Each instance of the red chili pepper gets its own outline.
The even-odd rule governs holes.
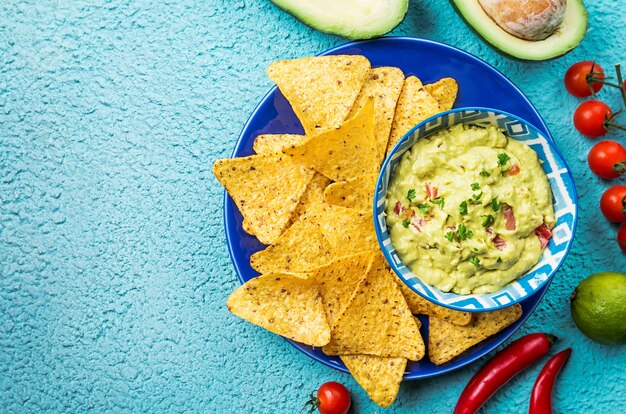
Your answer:
[[[499,352],[480,369],[469,382],[460,396],[453,414],[473,414],[501,387],[516,375],[525,369],[542,356],[546,355],[557,338],[553,335],[541,333],[533,333],[525,336],[513,342]]]
[[[568,348],[554,356],[547,362],[538,376],[533,388],[530,401],[529,414],[552,414],[552,393],[556,379],[560,371],[568,359],[571,353],[571,348]]]

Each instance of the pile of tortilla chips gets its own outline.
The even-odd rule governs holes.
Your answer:
[[[252,279],[233,292],[226,302],[229,310],[238,316],[270,331],[302,343],[322,348],[326,354],[339,356],[357,381],[378,405],[385,408],[395,401],[408,361],[419,361],[426,355],[426,344],[420,332],[421,324],[414,314],[429,316],[428,355],[434,364],[446,363],[474,345],[508,326],[521,316],[521,308],[517,306],[493,312],[472,314],[439,307],[416,294],[394,275],[379,249],[374,230],[371,205],[380,164],[396,142],[417,123],[453,106],[458,88],[455,79],[447,78],[425,86],[416,76],[405,77],[400,69],[392,67],[371,68],[366,57],[342,55],[306,58],[272,63],[267,72],[288,100],[303,126],[306,135],[288,134],[258,135],[253,146],[257,155],[216,161],[213,170],[243,215],[243,229],[268,246],[250,257],[250,265],[263,276]]]

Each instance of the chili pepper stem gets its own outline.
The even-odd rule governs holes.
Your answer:
[[[552,345],[558,340],[558,337],[552,334],[550,334],[546,333],[545,335],[547,338],[549,343]]]

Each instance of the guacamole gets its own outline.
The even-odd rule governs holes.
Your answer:
[[[401,260],[423,281],[442,290],[462,294],[494,292],[520,277],[538,263],[555,223],[551,190],[545,173],[535,152],[527,145],[509,138],[495,127],[457,125],[418,141],[405,153],[393,172],[386,199],[386,218],[391,240]]]

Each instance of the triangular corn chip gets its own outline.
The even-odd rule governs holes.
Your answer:
[[[374,117],[375,133],[377,145],[377,161],[379,165],[384,158],[388,142],[397,101],[404,82],[404,74],[399,68],[393,67],[378,67],[370,70],[369,74],[357,98],[348,118],[354,116],[366,103],[371,98],[374,102]]]
[[[261,251],[254,253],[250,259],[250,266],[262,274],[277,272],[303,272],[324,264],[331,260],[330,245],[325,239],[318,224],[305,215],[298,220],[277,239],[274,244]]]
[[[416,361],[421,359],[425,352],[425,346],[417,325],[393,276],[385,266],[384,259],[380,254],[376,254],[370,270],[355,291],[350,302],[332,329],[331,340],[329,344],[323,347],[323,351],[329,355],[356,355],[365,354],[384,357],[401,357]]]
[[[378,173],[358,177],[345,181],[339,181],[331,184],[324,189],[324,202],[335,205],[367,211],[372,210],[374,195]]]
[[[364,279],[372,263],[373,251],[366,251],[357,254],[340,258],[333,261],[323,266],[313,269],[307,273],[309,278],[317,282],[322,298],[327,315],[328,322],[331,327],[335,324],[339,316],[343,313],[359,283]]]
[[[319,291],[314,282],[293,275],[276,273],[258,277],[250,280],[235,290],[229,297],[227,301],[227,307],[232,313],[245,320],[262,327],[274,333],[311,346],[324,346],[330,339],[330,328],[328,324]]]
[[[289,222],[314,172],[283,154],[257,155],[239,158],[217,160],[213,167],[213,172],[237,205],[244,219],[244,229],[254,235],[264,244],[271,244],[279,237]]]
[[[407,359],[403,358],[388,358],[365,355],[344,355],[340,357],[357,382],[367,393],[374,402],[381,407],[386,408],[393,404],[397,396],[407,363]]]
[[[411,76],[406,78],[400,95],[394,116],[391,133],[387,149],[387,155],[396,143],[412,128],[422,121],[429,117],[441,112],[438,101],[427,91],[424,88],[420,80],[416,76]]]
[[[453,78],[444,78],[434,83],[425,85],[424,87],[438,102],[441,110],[444,111],[452,109],[458,93],[458,84]]]
[[[322,232],[324,236],[331,246],[331,251],[335,257],[340,257],[357,253],[367,250],[375,250],[379,248],[375,233],[372,213],[348,208],[321,203],[312,206],[310,210],[311,218],[320,225]]]
[[[296,220],[307,211],[310,207],[323,201],[323,195],[325,188],[330,184],[330,180],[322,174],[316,171],[301,198],[299,203],[292,216],[292,221]]]
[[[472,320],[472,314],[469,312],[458,311],[443,307],[435,304],[422,297],[409,288],[403,281],[396,277],[396,281],[400,287],[410,309],[413,314],[419,314],[431,316],[435,316],[456,325],[467,325]]]
[[[337,129],[328,130],[313,137],[301,145],[284,149],[285,153],[292,156],[294,160],[315,169],[329,178],[336,181],[351,179],[362,175],[373,174],[377,172],[379,167],[376,158],[376,143],[374,134],[373,113],[373,103],[370,99],[367,104],[352,118],[348,120]]]
[[[281,152],[286,148],[302,144],[308,139],[305,135],[293,134],[263,134],[256,137],[253,144],[253,149],[257,154],[264,155],[268,155]]]
[[[364,56],[346,55],[335,55],[303,58],[272,63],[267,70],[268,77],[275,82],[282,93],[290,103],[296,115],[300,120],[307,135],[312,136],[326,129],[333,129],[339,127],[347,116],[369,72],[370,63]]]
[[[429,317],[429,358],[434,364],[439,365],[448,362],[468,349],[489,337],[501,331],[514,322],[522,316],[522,310],[519,304],[510,307],[494,311],[474,313],[471,322],[464,326],[459,326],[433,316]]]

